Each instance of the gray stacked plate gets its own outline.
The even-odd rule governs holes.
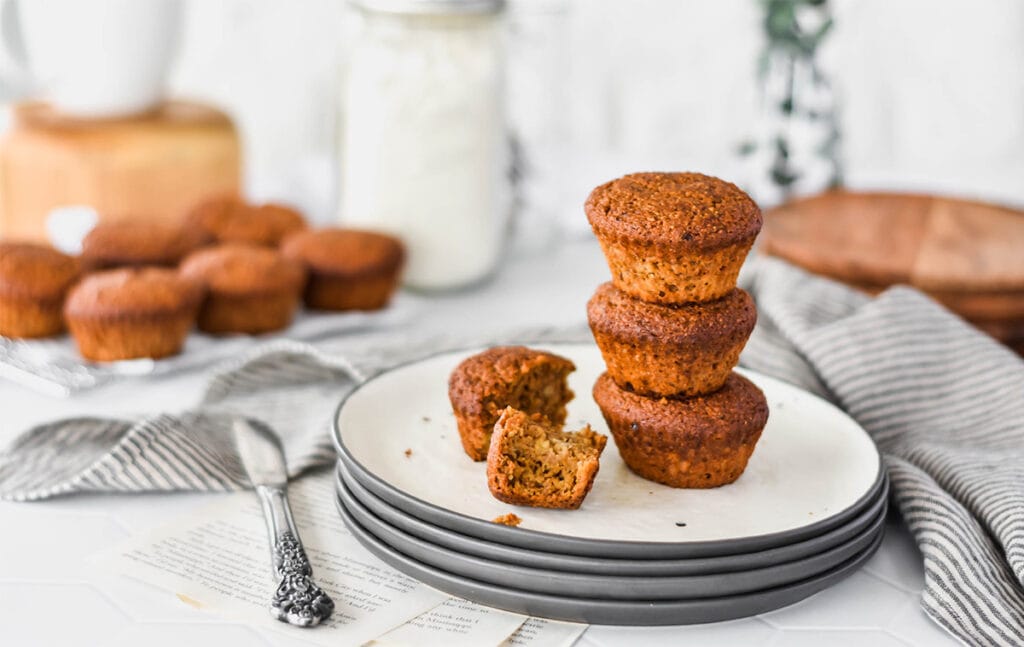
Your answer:
[[[791,386],[748,372],[768,396],[773,416],[745,474],[733,485],[706,491],[674,490],[641,480],[621,464],[613,445],[604,453],[599,479],[580,511],[561,511],[514,508],[493,500],[487,491],[483,466],[462,455],[447,399],[446,382],[451,368],[473,351],[441,355],[382,374],[353,393],[339,408],[334,435],[340,458],[337,475],[338,508],[348,529],[370,551],[400,571],[451,594],[515,612],[576,622],[641,625],[701,623],[752,615],[794,603],[846,577],[872,555],[882,540],[889,488],[876,450],[856,423],[826,403]],[[600,358],[590,345],[567,345],[550,348],[577,363],[575,391],[584,394],[600,370]],[[589,398],[581,398],[569,415],[597,423],[600,414]],[[519,528],[495,524],[492,518],[511,511],[524,518]]]

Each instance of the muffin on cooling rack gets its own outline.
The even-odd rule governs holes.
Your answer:
[[[238,243],[274,247],[278,246],[288,234],[306,229],[307,224],[301,213],[288,206],[272,203],[260,205],[252,205],[235,196],[220,196],[208,200],[200,204],[191,211],[186,218],[187,225],[206,234],[221,243]]]
[[[616,287],[634,297],[648,302],[671,304],[714,300],[723,297],[735,287],[738,272],[762,225],[761,211],[750,197],[732,183],[698,173],[634,173],[601,185],[592,191],[585,203],[586,215],[603,249]]]
[[[110,361],[140,358],[161,358],[178,353],[195,321],[203,294],[203,287],[199,282],[182,276],[175,270],[159,268],[123,268],[90,274],[72,290],[65,305],[65,319],[82,355],[93,361]]]
[[[622,389],[605,373],[595,383],[592,395],[602,411],[623,461],[641,477],[676,488],[712,488],[733,482],[742,474],[768,419],[768,406],[762,391],[750,381],[736,373],[731,374],[721,389],[710,394],[682,399],[646,398]]]
[[[755,325],[757,316],[753,299],[742,289],[734,289],[722,298],[711,302],[687,304],[675,306],[654,304],[631,298],[610,282],[600,285],[588,303],[588,322],[606,363],[609,375],[623,388],[639,394],[655,397],[706,394],[720,388],[726,381]]]
[[[510,504],[549,508],[578,509],[591,489],[599,469],[599,459],[607,441],[607,437],[592,430],[588,425],[577,431],[564,431],[559,424],[552,423],[539,414],[530,414],[508,407],[502,413],[494,427],[487,458],[487,476],[488,486],[494,498]]]
[[[206,295],[198,315],[198,329],[215,334],[241,333],[256,334],[284,329],[291,323],[299,303],[306,274],[302,265],[285,257],[274,249],[246,245],[232,244],[203,249],[192,254],[181,264],[181,275],[202,283],[206,289]]]
[[[336,311],[355,310],[373,311],[386,307],[397,287],[405,259],[405,248],[399,239],[386,234],[356,229],[326,228],[295,233],[285,240],[281,249],[285,256],[301,263],[306,267],[309,276],[304,295],[305,304],[311,309]]]
[[[454,411],[461,440],[465,452],[475,461],[486,460],[494,426],[503,411],[509,406],[529,414],[540,414],[556,425],[562,425],[566,418],[566,405],[574,396],[568,385],[567,377],[576,367],[571,361],[555,354],[520,346],[504,346],[491,348],[466,359],[455,368],[449,379],[449,398]]]
[[[131,221],[98,223],[82,241],[82,259],[85,266],[91,270],[128,266],[175,266],[189,253],[211,242],[211,238],[200,230],[175,224]]]
[[[0,335],[21,338],[36,338],[57,335],[64,329],[62,309],[66,293],[79,277],[79,265],[77,260],[50,247],[31,243],[0,242]]]

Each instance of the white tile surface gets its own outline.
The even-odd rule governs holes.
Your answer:
[[[0,640],[4,645],[32,647],[37,645],[51,647],[75,646],[89,643],[100,644],[122,627],[127,620],[124,614],[88,585],[20,582],[0,582],[0,624],[3,628]],[[34,558],[44,557],[41,553]]]
[[[891,635],[880,631],[862,631],[840,630],[833,631],[817,630],[792,630],[780,634],[774,642],[770,643],[771,647],[877,647],[906,647],[904,643]]]
[[[767,613],[762,616],[772,626],[784,628],[807,629],[871,628],[885,626],[903,604],[908,594],[861,570],[853,574],[845,580],[809,599],[779,610]]]
[[[780,631],[772,627],[758,618],[749,618],[740,620],[691,626],[641,628],[626,627],[592,626],[584,635],[583,644],[604,647],[632,644],[647,647],[676,647],[684,643],[688,647],[717,647],[723,645],[768,645]]]

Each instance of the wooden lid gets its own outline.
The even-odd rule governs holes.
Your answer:
[[[42,130],[73,131],[86,131],[97,129],[107,132],[119,129],[134,130],[151,126],[191,128],[233,128],[231,121],[226,114],[208,105],[181,101],[166,101],[150,111],[136,115],[111,118],[102,118],[90,119],[65,115],[61,113],[49,104],[42,102],[30,102],[17,105],[13,110],[14,128],[30,128]]]
[[[1024,212],[994,205],[934,196],[836,191],[782,205],[766,213],[760,249],[808,269],[873,292],[897,283],[909,284],[927,292],[967,318],[976,321],[997,321],[1024,318]]]

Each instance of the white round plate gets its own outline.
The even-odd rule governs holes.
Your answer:
[[[826,531],[865,506],[881,488],[881,459],[873,442],[855,421],[829,403],[787,383],[750,371],[740,371],[763,389],[769,404],[769,421],[743,475],[733,484],[706,490],[669,488],[641,478],[625,467],[612,441],[608,443],[595,484],[580,510],[570,511],[510,506],[493,498],[486,485],[486,463],[472,461],[462,450],[447,392],[449,374],[464,359],[480,349],[438,355],[393,369],[363,384],[340,404],[335,423],[335,443],[345,464],[363,484],[411,514],[437,523],[437,516],[472,527],[514,530],[486,522],[511,511],[523,519],[516,533],[527,530],[587,541],[661,544],[730,545],[737,549],[720,554],[785,543]],[[572,359],[578,369],[569,378],[576,397],[569,405],[568,428],[588,423],[596,430],[608,434],[601,412],[591,397],[592,384],[605,369],[598,349],[590,343],[538,346]],[[763,537],[778,538],[768,542],[748,541]]]

